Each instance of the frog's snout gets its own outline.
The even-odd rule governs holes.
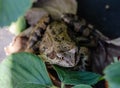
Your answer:
[[[61,60],[58,64],[61,66],[68,67],[72,67],[76,66],[79,61],[78,54],[78,48],[76,47],[68,51],[62,53],[58,53],[57,56],[60,60],[61,58]]]

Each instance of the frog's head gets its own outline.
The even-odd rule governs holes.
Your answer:
[[[65,67],[73,67],[77,65],[80,59],[80,55],[81,56],[79,52],[78,53],[78,49],[79,48],[75,47],[69,50],[61,52],[54,51],[53,48],[55,47],[51,46],[53,47],[46,49],[46,52],[41,53],[42,57],[45,61],[50,63],[53,64],[54,64]],[[50,48],[50,52],[49,50]]]
[[[61,66],[68,67],[73,67],[77,65],[79,61],[78,49],[77,48],[73,48],[68,51],[60,53],[57,53],[56,55],[57,57],[55,58],[59,60],[59,61],[55,63]]]

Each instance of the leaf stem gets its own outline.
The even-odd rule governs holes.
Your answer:
[[[100,81],[105,79],[103,75],[100,79]]]
[[[53,85],[53,86],[49,88],[59,88]]]
[[[61,88],[65,88],[65,85],[62,81],[61,86]]]

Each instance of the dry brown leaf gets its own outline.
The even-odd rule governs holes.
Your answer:
[[[13,39],[11,43],[7,46],[4,48],[6,55],[10,55],[10,54],[18,52],[22,52],[25,51],[26,47],[27,47],[27,43],[29,38],[29,35],[31,31],[33,28],[31,27],[27,29],[23,32],[14,38]]]
[[[108,42],[106,43],[117,45],[115,46],[120,46],[120,38],[115,38],[117,39],[113,39],[105,42]]]
[[[76,14],[77,10],[77,4],[76,0],[39,0],[39,2],[35,3],[38,5],[36,6],[46,10],[50,15],[51,13],[51,16],[55,19],[56,19],[60,18],[63,13],[69,13]]]
[[[102,73],[104,68],[114,62],[114,57],[119,57],[120,55],[120,46],[115,46],[117,45],[109,44],[104,42],[102,43],[101,41],[101,43],[97,48],[92,51],[91,60],[92,58],[92,70],[95,72],[103,74]]]
[[[32,25],[32,26],[37,24],[37,23],[41,18],[43,15],[48,14],[46,11],[40,8],[33,8],[31,9],[26,13],[25,17],[27,20],[28,24]]]

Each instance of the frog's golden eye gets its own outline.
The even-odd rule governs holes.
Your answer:
[[[68,47],[64,46],[63,48],[66,50],[68,50]]]
[[[69,49],[70,48],[66,46],[62,46],[60,47],[62,51],[68,51]]]

